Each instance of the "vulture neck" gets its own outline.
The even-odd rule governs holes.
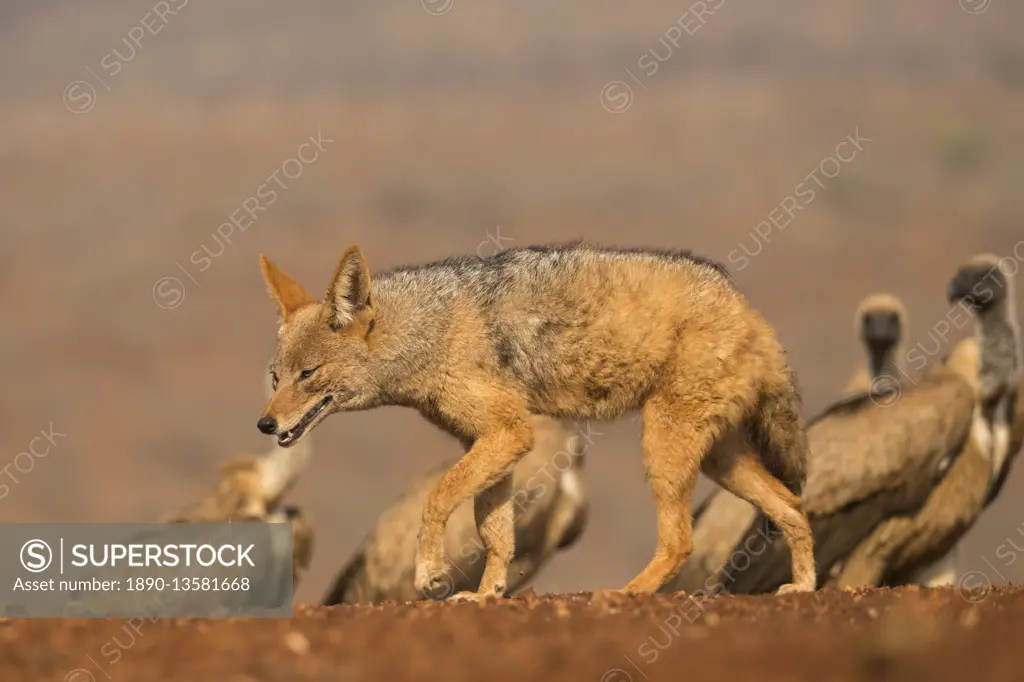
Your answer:
[[[993,484],[1002,479],[1005,467],[1009,465],[1010,455],[1011,427],[1016,393],[1020,379],[1020,338],[1012,287],[1004,300],[978,313],[976,320],[976,332],[981,353],[979,378],[980,396],[980,414],[991,436],[987,449],[991,459],[991,480]]]
[[[976,334],[981,352],[981,368],[980,373],[981,399],[984,404],[989,404],[1002,398],[1011,388],[1015,389],[1019,379],[1020,351],[1019,330],[1013,296],[1010,295],[998,304],[979,312],[976,318]]]
[[[884,377],[891,377],[897,380],[903,372],[900,365],[902,354],[899,344],[891,344],[877,345],[871,344],[868,348],[870,369],[872,381]]]

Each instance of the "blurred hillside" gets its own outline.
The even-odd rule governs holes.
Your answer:
[[[581,237],[604,243],[690,248],[725,262],[756,306],[776,325],[799,376],[809,414],[825,405],[864,361],[852,333],[852,314],[861,296],[882,289],[901,295],[910,309],[912,341],[929,350],[958,340],[967,328],[940,340],[934,331],[947,312],[944,291],[953,269],[974,251],[1011,255],[1024,234],[1024,43],[1024,6],[1003,0],[938,3],[921,0],[774,4],[730,0],[701,18],[687,4],[610,2],[383,1],[368,3],[168,0],[164,3],[68,0],[0,5],[0,277],[7,331],[0,337],[0,469],[51,423],[64,436],[48,457],[35,459],[0,503],[3,521],[123,521],[151,519],[209,487],[220,459],[267,446],[254,424],[263,406],[261,375],[273,349],[275,311],[260,277],[256,258],[263,251],[316,292],[322,289],[346,245],[361,243],[373,270],[460,253]],[[389,409],[333,417],[316,430],[314,467],[292,497],[310,510],[320,530],[314,568],[299,598],[316,600],[348,553],[410,477],[458,451],[454,443],[410,411]],[[538,590],[620,587],[646,563],[653,548],[654,516],[642,475],[637,422],[598,426],[586,473],[594,502],[590,526],[579,545],[541,574]],[[1004,568],[994,550],[1016,531],[1024,476],[1018,472],[963,549],[961,569],[978,568],[999,582],[1024,577],[1024,563]],[[286,185],[246,229],[217,232],[313,136],[322,145],[313,162],[285,165]],[[786,227],[756,231],[817,167],[830,174]],[[841,141],[855,135],[867,140],[851,161],[827,165]]]

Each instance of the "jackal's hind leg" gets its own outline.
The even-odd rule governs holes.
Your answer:
[[[703,469],[705,474],[725,489],[758,508],[781,530],[791,551],[793,582],[779,588],[777,594],[814,591],[817,583],[811,531],[799,497],[787,489],[784,484],[769,473],[744,437],[736,432],[731,432],[715,447],[705,461]]]
[[[625,592],[646,593],[654,592],[678,573],[692,547],[692,522],[691,499],[700,469],[700,460],[714,439],[710,428],[697,429],[694,425],[705,421],[688,415],[673,402],[653,396],[643,410],[643,446],[645,467],[650,488],[655,500],[657,515],[657,544],[655,554],[645,569],[624,588]]]

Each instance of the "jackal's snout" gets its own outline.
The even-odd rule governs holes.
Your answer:
[[[310,430],[332,411],[330,408],[334,402],[334,395],[327,395],[310,406],[308,399],[302,403],[296,401],[289,403],[287,392],[284,397],[272,398],[262,417],[257,422],[257,427],[264,434],[277,436],[278,445],[282,447],[290,447],[295,444]]]

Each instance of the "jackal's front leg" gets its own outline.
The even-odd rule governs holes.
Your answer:
[[[475,496],[475,508],[478,531],[487,550],[486,566],[477,595],[503,594],[506,587],[508,566],[514,551],[514,527],[511,494],[512,477],[510,473],[514,465],[532,446],[532,431],[525,419],[513,425],[480,437],[464,457],[445,474],[431,493],[424,508],[422,527],[420,531],[415,578],[415,589],[428,596],[452,596],[438,594],[444,587],[444,530],[448,518],[457,505],[468,497]]]
[[[497,483],[476,495],[474,502],[476,527],[487,553],[485,566],[477,593],[463,592],[453,596],[453,600],[469,600],[474,601],[489,596],[504,597],[507,592],[509,567],[513,557],[515,544],[514,513],[512,498],[512,487],[513,475],[509,472]]]

